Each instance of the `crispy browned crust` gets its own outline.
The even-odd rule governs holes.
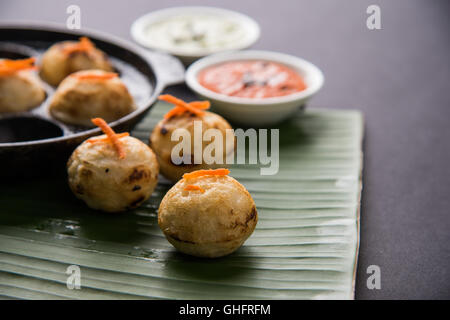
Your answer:
[[[159,169],[156,157],[150,148],[139,140],[132,137],[121,138],[126,154],[125,159],[119,159],[116,151],[110,143],[99,142],[93,143],[85,142],[74,151],[67,164],[69,185],[74,194],[92,208],[110,212],[117,212],[127,210],[136,207],[149,198],[157,184]]]
[[[93,126],[91,119],[97,117],[103,118],[107,122],[112,122],[134,111],[136,107],[133,99],[124,83],[119,78],[115,78],[99,81],[94,81],[83,79],[78,79],[76,75],[89,74],[103,74],[105,71],[93,70],[80,71],[68,77],[61,83],[53,96],[49,106],[49,110],[52,116],[63,122],[76,125]]]
[[[14,112],[27,111],[40,105],[46,99],[46,93],[41,82],[33,71],[28,70],[24,70],[5,76],[0,76],[0,113],[5,112]]]

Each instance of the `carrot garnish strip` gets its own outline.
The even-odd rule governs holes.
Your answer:
[[[109,72],[107,73],[100,73],[102,74],[94,73],[74,74],[75,75],[72,75],[78,79],[82,80],[86,79],[91,80],[106,80],[118,77],[118,74],[116,73]]]
[[[29,69],[33,70],[37,69],[37,66],[34,66],[34,61],[35,63],[36,58],[28,58],[26,59],[14,60],[6,59],[0,60],[0,75],[6,75],[11,74],[17,71],[25,70]]]
[[[188,185],[183,189],[186,191],[201,191],[199,192],[204,193],[205,191],[204,189],[198,186],[194,185]]]
[[[227,175],[231,172],[227,169],[222,168],[218,169],[200,170],[199,170],[184,174],[183,177],[184,179],[188,179],[195,178],[202,176],[214,176],[212,175],[221,176]]]
[[[121,141],[119,140],[118,136],[110,126],[101,118],[95,118],[91,120],[93,124],[94,124],[100,128],[107,136],[115,148],[118,154],[120,159],[121,159],[125,158],[126,154]]]
[[[164,115],[164,119],[169,119],[177,115],[184,113],[186,110],[182,107],[176,106]]]
[[[69,54],[73,53],[74,52],[86,52],[91,50],[96,46],[86,37],[81,37],[79,42],[74,43],[67,46],[63,48],[64,53]]]
[[[209,109],[210,105],[210,101],[199,101],[187,103],[186,102],[171,95],[165,94],[167,95],[160,95],[159,100],[165,101],[174,104],[175,108],[169,111],[164,117],[165,119],[169,119],[174,116],[188,111],[196,115],[201,116],[205,113],[201,110]]]
[[[92,138],[88,140],[86,141],[90,143],[103,142],[110,142],[109,137],[105,137],[107,138]],[[129,136],[129,133],[127,132],[122,133],[116,134],[116,137],[119,139],[124,137]]]

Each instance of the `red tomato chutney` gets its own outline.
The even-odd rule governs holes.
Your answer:
[[[198,78],[199,83],[204,87],[214,92],[231,96],[249,98],[268,98],[289,95],[306,89],[306,84],[300,75],[292,69],[284,65],[275,62],[256,60],[258,61],[244,60],[242,61],[234,61],[222,63],[205,68],[199,73]]]

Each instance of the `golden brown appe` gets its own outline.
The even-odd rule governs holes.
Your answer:
[[[105,121],[110,122],[117,120],[135,110],[136,106],[133,99],[124,83],[117,76],[109,79],[86,79],[82,77],[85,75],[103,76],[109,73],[99,70],[87,70],[74,73],[67,77],[58,87],[50,102],[49,109],[52,116],[61,121],[70,124],[92,127],[91,118],[102,117]]]
[[[158,212],[158,224],[170,243],[180,251],[193,256],[214,258],[227,255],[237,250],[254,231],[258,218],[254,201],[246,189],[237,181],[233,178],[228,176],[202,176],[196,178],[180,180],[167,192],[160,205]],[[196,190],[189,191],[184,189],[189,185],[194,185],[205,191]]]
[[[15,112],[26,111],[38,106],[40,104],[45,100],[46,94],[41,82],[34,72],[29,70],[23,70],[7,75],[0,76],[0,113],[5,112]]]
[[[104,52],[93,46],[87,50],[83,50],[67,52],[67,48],[78,44],[78,41],[65,41],[54,44],[46,51],[42,57],[40,72],[42,79],[51,85],[56,86],[71,73],[83,70],[95,69],[107,71],[113,71],[113,67],[109,61],[107,56]]]
[[[163,119],[156,125],[150,137],[149,142],[157,157],[161,169],[161,173],[167,178],[172,181],[178,181],[184,173],[191,172],[196,170],[222,167],[226,166],[226,155],[234,150],[234,145],[230,148],[226,150],[226,129],[232,129],[231,125],[222,117],[212,112],[204,111],[204,115],[198,116],[188,112],[173,117],[169,119]],[[223,164],[194,164],[193,154],[194,142],[194,121],[201,121],[203,134],[207,129],[217,129],[222,133],[223,139]],[[172,133],[179,128],[183,128],[189,131],[191,138],[191,164],[185,164],[175,165],[171,159],[171,154],[172,150],[180,141],[171,141]],[[210,141],[203,141],[202,151],[207,145],[211,143]]]
[[[85,202],[89,207],[109,212],[118,212],[137,207],[150,197],[157,183],[159,167],[153,152],[148,146],[139,140],[129,136],[120,138],[126,155],[125,159],[119,159],[117,152],[111,142],[88,142],[92,139],[105,138],[105,135],[86,140],[72,154],[67,165],[69,186],[76,196]]]

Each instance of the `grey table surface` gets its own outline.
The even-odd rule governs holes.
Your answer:
[[[80,5],[82,27],[100,30],[131,40],[129,29],[135,19],[145,13],[160,8],[185,5],[207,5],[228,8],[250,15],[260,23],[263,33],[254,48],[278,51],[302,57],[318,65],[325,74],[325,85],[308,107],[347,108],[362,110],[365,118],[364,165],[361,219],[361,239],[356,288],[356,299],[450,299],[450,110],[450,1],[400,0],[349,0],[345,1],[323,0],[316,1],[290,0],[214,0],[192,1],[172,0],[84,1],[70,0],[48,1],[1,0],[0,5],[0,21],[45,21],[63,23],[67,20],[66,8],[72,4]],[[366,27],[367,7],[375,3],[381,7],[381,30],[370,30]],[[369,265],[378,265],[381,270],[381,290],[369,290],[366,285]],[[193,96],[184,85],[168,88],[168,91],[189,98]]]

